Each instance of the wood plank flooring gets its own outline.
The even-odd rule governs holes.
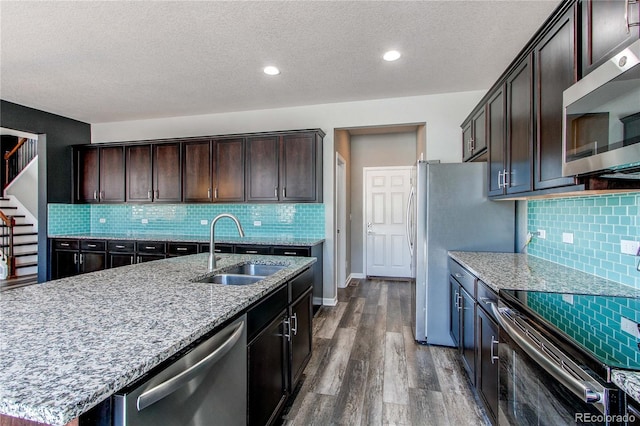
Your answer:
[[[455,349],[443,347],[418,345],[413,338],[410,323],[410,283],[401,281],[355,280],[347,288],[338,290],[338,304],[334,307],[322,307],[314,319],[314,353],[304,373],[304,381],[292,405],[283,415],[283,425],[482,425],[489,424],[472,391]]]

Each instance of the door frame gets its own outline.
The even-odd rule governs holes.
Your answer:
[[[335,165],[336,169],[335,177],[336,211],[336,231],[340,231],[336,236],[335,264],[336,266],[336,282],[338,288],[345,288],[347,285],[346,262],[346,217],[347,213],[346,198],[346,162],[340,153],[336,152],[336,161]]]
[[[367,184],[366,179],[367,171],[380,171],[403,170],[411,172],[412,166],[374,166],[370,167],[363,167],[362,194],[362,239],[363,251],[362,249],[363,256],[362,263],[363,274],[365,277],[369,277],[368,273],[367,254],[367,219],[366,221],[367,211],[366,206]]]

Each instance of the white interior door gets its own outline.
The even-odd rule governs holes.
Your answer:
[[[386,167],[382,168],[364,168],[365,194],[364,228],[366,276],[398,277],[411,277],[411,257],[407,240],[406,208],[411,186],[410,180],[411,174],[411,167]]]

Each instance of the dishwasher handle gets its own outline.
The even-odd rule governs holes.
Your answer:
[[[158,401],[168,396],[210,368],[220,359],[229,352],[242,336],[245,324],[243,320],[236,327],[229,338],[211,353],[191,367],[175,376],[141,394],[137,399],[136,405],[139,412]]]

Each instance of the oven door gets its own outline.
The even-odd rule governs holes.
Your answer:
[[[521,315],[510,308],[492,305],[501,327],[499,348],[500,368],[499,411],[499,424],[524,425],[588,425],[619,424],[619,390],[612,385],[605,385],[598,379],[588,373],[558,349],[547,337],[543,336],[526,322]]]

